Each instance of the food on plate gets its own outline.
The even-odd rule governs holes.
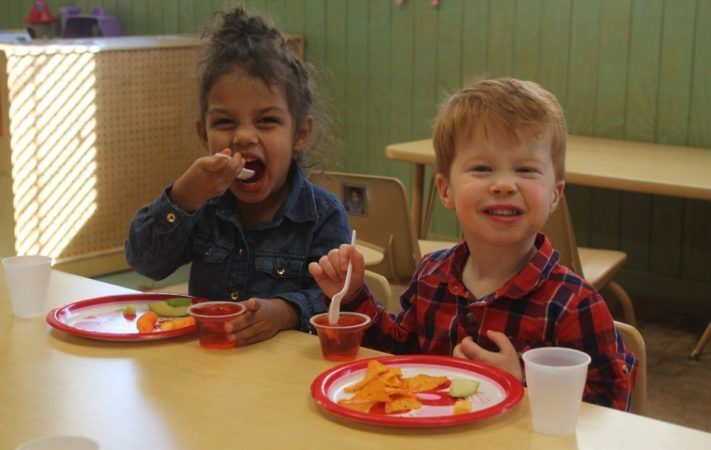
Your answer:
[[[190,298],[174,298],[161,301],[152,302],[148,304],[149,309],[162,317],[180,317],[188,315],[187,309],[192,303]]]
[[[193,326],[196,324],[195,318],[191,317],[183,317],[164,321],[160,323],[159,327],[161,331],[167,331]]]
[[[421,374],[410,377],[403,377],[401,369],[397,367],[389,367],[375,360],[370,360],[364,378],[358,382],[345,388],[345,392],[354,394],[351,398],[338,400],[339,405],[361,412],[370,412],[375,407],[381,407],[386,414],[402,412],[418,409],[423,405],[415,394],[434,390],[450,380],[444,376],[433,376]]]
[[[460,398],[455,401],[453,409],[454,414],[462,414],[471,412],[472,408],[472,401],[468,399],[464,399]]]
[[[121,311],[125,319],[130,320],[131,320],[135,319],[136,315],[136,308],[132,305],[128,305],[128,306],[122,309]]]
[[[152,332],[155,325],[158,319],[158,315],[153,311],[147,311],[139,317],[136,323],[137,328],[140,333],[148,333]]]
[[[480,382],[475,380],[460,378],[453,378],[449,390],[449,396],[455,398],[459,398],[468,397],[475,394],[478,390]]]

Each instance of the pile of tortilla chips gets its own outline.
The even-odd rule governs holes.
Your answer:
[[[339,400],[339,405],[361,412],[370,412],[371,408],[380,403],[383,405],[386,414],[417,409],[421,407],[421,403],[417,398],[416,393],[429,391],[436,388],[448,380],[445,376],[437,377],[421,374],[406,378],[402,376],[401,369],[396,367],[391,368],[375,360],[370,360],[365,376],[361,381],[345,388],[345,392],[356,393],[352,398]]]

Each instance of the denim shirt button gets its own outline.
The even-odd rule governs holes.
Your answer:
[[[168,213],[167,213],[165,217],[168,222],[170,223],[174,223],[176,220],[176,216],[174,213],[170,212]]]
[[[276,274],[280,276],[283,276],[286,272],[286,270],[284,266],[277,266],[276,269]]]
[[[212,252],[212,247],[208,247],[204,252],[204,256],[209,256]]]
[[[244,248],[242,247],[241,246],[238,250],[238,255],[241,257],[243,257],[245,254],[246,253]]]
[[[236,301],[239,299],[239,291],[234,291],[230,293],[230,296],[231,300]]]

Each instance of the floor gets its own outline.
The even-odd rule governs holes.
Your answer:
[[[635,300],[638,328],[644,338],[647,347],[648,399],[646,415],[653,418],[689,427],[711,432],[711,343],[701,354],[699,360],[690,360],[688,356],[708,324],[709,317],[702,317],[693,311],[681,310],[670,305],[648,300]],[[144,291],[153,290],[186,293],[189,267],[184,267],[166,279],[159,281],[154,281],[130,271],[96,278],[106,282]],[[397,305],[397,297],[404,287],[393,285],[393,300]],[[610,305],[613,315],[617,318],[618,308],[614,305]]]

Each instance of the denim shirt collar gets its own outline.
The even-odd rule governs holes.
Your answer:
[[[313,186],[307,182],[304,172],[299,166],[297,160],[292,160],[287,177],[287,181],[290,185],[289,193],[272,220],[258,224],[250,228],[259,229],[266,229],[278,226],[286,218],[294,222],[306,222],[318,220],[318,213],[314,197]],[[236,199],[229,190],[221,196],[210,200],[204,205],[215,207],[217,217],[230,222],[243,229],[237,213],[235,205]]]

